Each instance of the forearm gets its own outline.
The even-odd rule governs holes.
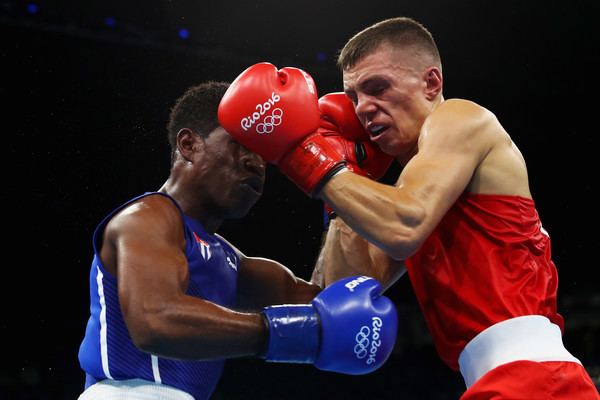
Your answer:
[[[352,173],[342,173],[332,178],[320,193],[320,197],[331,206],[342,219],[358,234],[393,258],[404,259],[411,255],[416,249],[419,243],[415,240],[419,237],[417,232],[423,220],[424,212],[409,196],[396,187],[382,184]]]
[[[248,257],[224,238],[217,234],[234,249],[240,259],[241,266],[238,279],[237,307],[246,310],[259,310],[267,306],[279,304],[301,304],[310,302],[322,289],[322,285],[312,282],[308,282],[298,277],[288,268],[274,260],[260,257]]]
[[[320,251],[311,275],[310,282],[323,288],[327,286],[325,279],[325,272],[327,268],[329,257],[329,251],[325,250],[325,247],[328,242],[329,230],[329,229],[323,232],[322,237],[321,249]],[[330,220],[329,224],[332,222]]]
[[[316,264],[313,279],[320,277],[326,286],[342,278],[355,275],[365,275],[373,277],[380,281],[385,288],[397,280],[405,271],[404,265],[401,261],[393,260],[378,248],[372,245],[355,232],[338,217],[330,222],[330,225]]]
[[[141,350],[166,358],[202,360],[257,355],[263,353],[267,337],[267,329],[261,315],[257,313],[240,313],[191,296],[182,296],[180,299],[159,305],[151,305],[135,314],[144,316],[131,319],[128,324],[134,342]]]
[[[366,244],[365,240],[360,240],[356,234],[352,238],[347,226],[344,225],[340,218],[336,218],[331,221],[325,239],[315,266],[315,270],[318,270],[324,285],[326,286],[339,279],[350,276],[357,275],[365,275],[377,277],[377,271],[374,270],[370,262],[365,262],[367,253]]]
[[[302,304],[310,302],[322,289],[318,284],[308,282],[294,275],[292,271],[278,262],[269,259],[252,257],[244,257],[238,281],[238,307],[247,310],[257,310],[269,305],[284,304]]]

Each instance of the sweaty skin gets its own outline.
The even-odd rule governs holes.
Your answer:
[[[494,115],[486,109],[470,101],[459,99],[444,100],[442,93],[442,77],[440,67],[427,65],[422,58],[409,57],[406,50],[395,49],[385,43],[343,74],[345,92],[354,102],[357,115],[364,127],[372,133],[371,140],[376,143],[387,153],[394,156],[403,167],[402,172],[394,186],[385,185],[348,172],[336,175],[323,188],[319,196],[335,210],[344,222],[334,222],[332,235],[345,236],[345,240],[327,240],[319,258],[326,284],[349,274],[344,264],[336,261],[340,253],[353,253],[347,243],[359,241],[361,236],[393,260],[405,260],[417,250],[457,199],[463,192],[514,195],[531,198],[525,162],[520,152]],[[390,261],[370,264],[368,268],[387,286],[403,272],[402,263]],[[347,224],[351,229],[341,229],[337,224]]]
[[[258,313],[243,312],[239,310],[258,311],[269,304],[296,303],[307,303],[320,291],[319,287],[294,276],[291,271],[273,260],[247,257],[234,247],[240,259],[238,282],[238,310],[233,310],[185,293],[189,283],[189,270],[185,252],[185,239],[181,213],[171,200],[159,195],[151,195],[131,204],[112,218],[105,228],[100,250],[100,256],[105,267],[119,281],[119,297],[125,321],[134,342],[141,350],[168,358],[198,360],[256,355],[264,350],[267,332],[262,316]],[[260,197],[265,174],[265,163],[260,157],[244,148],[219,127],[205,138],[188,129],[183,129],[178,136],[178,153],[170,177],[160,190],[176,199],[186,214],[202,222],[207,232],[214,233],[225,219],[244,216]]]

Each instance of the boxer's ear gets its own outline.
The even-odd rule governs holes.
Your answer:
[[[426,98],[430,101],[434,100],[441,92],[443,87],[443,79],[441,71],[436,66],[432,66],[424,70],[423,77],[425,84],[425,94]]]
[[[204,141],[201,135],[198,134],[191,129],[187,128],[182,128],[177,135],[176,141],[177,145],[177,149],[183,159],[191,163],[194,159],[194,154],[198,152],[204,145]]]

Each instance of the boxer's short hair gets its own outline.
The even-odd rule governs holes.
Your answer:
[[[437,65],[441,68],[441,61],[439,51],[431,33],[420,23],[410,18],[404,17],[397,17],[384,20],[368,27],[353,36],[340,51],[337,62],[339,68],[343,71],[353,67],[365,57],[377,50],[380,45],[385,44],[389,44],[396,47],[415,47],[421,52],[431,57],[433,63]]]
[[[183,95],[177,99],[170,112],[169,119],[167,126],[168,136],[168,140],[173,154],[177,148],[176,140],[178,132],[184,128],[189,128],[201,135],[206,137],[211,132],[219,126],[217,115],[218,106],[222,98],[229,86],[228,82],[210,81],[195,86],[189,87]]]

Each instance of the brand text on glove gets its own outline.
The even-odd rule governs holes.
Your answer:
[[[245,117],[241,119],[240,124],[243,130],[246,131],[252,127],[258,120],[278,102],[281,100],[280,96],[274,92],[272,92],[271,96],[268,100],[263,103],[257,104],[255,108],[257,111],[253,112],[250,116]]]
[[[345,287],[348,288],[350,292],[353,292],[356,287],[363,282],[364,282],[372,278],[365,276],[360,276],[350,281],[345,284]]]

